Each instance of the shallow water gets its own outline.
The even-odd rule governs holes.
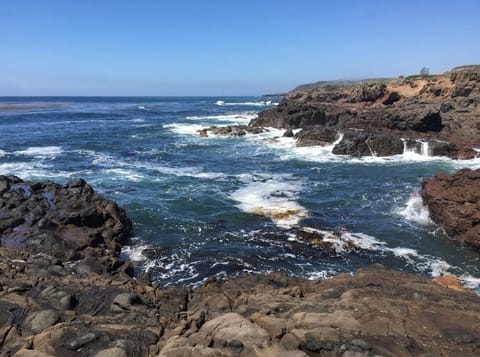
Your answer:
[[[447,272],[459,275],[467,286],[478,287],[480,275],[479,254],[470,248],[448,238],[431,222],[417,195],[422,180],[440,172],[452,172],[462,167],[480,167],[480,160],[455,161],[407,152],[396,157],[355,159],[331,155],[331,147],[296,148],[292,139],[280,137],[284,131],[271,129],[268,133],[237,138],[199,137],[196,130],[213,125],[247,124],[259,111],[277,104],[256,97],[212,98],[93,98],[0,98],[0,174],[14,174],[29,180],[50,179],[62,183],[82,176],[99,192],[123,206],[134,223],[137,247],[124,249],[132,259],[138,259],[162,285],[177,283],[195,286],[211,275],[232,276],[247,272],[265,272],[281,270],[303,277],[327,277],[374,263],[380,263],[392,268],[434,276]],[[333,231],[337,253],[328,254],[299,241],[291,227],[300,227],[312,231]],[[166,248],[166,254],[154,260],[145,260],[140,253],[143,246],[158,246]],[[342,249],[346,241],[356,249]]]

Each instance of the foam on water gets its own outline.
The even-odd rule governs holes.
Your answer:
[[[172,175],[180,177],[190,177],[202,179],[219,179],[225,177],[225,173],[209,172],[204,172],[202,168],[198,167],[170,167],[158,165],[147,165],[143,166],[146,168],[152,169],[160,173],[168,175]]]
[[[201,121],[208,122],[213,122],[214,125],[216,121],[217,122],[227,122],[235,124],[248,124],[251,120],[256,118],[258,114],[249,112],[247,113],[230,114],[218,115],[205,115],[187,116],[186,119],[191,120]]]
[[[406,220],[421,225],[429,225],[433,223],[430,218],[429,212],[427,207],[423,205],[422,199],[418,193],[413,193],[410,197],[403,208],[398,209],[396,213],[400,215]]]
[[[3,150],[0,149],[0,157],[3,157],[7,155],[7,152]]]
[[[51,178],[65,177],[69,177],[73,174],[67,172],[61,171],[53,171],[50,165],[43,164],[38,162],[34,163],[28,162],[15,162],[11,163],[0,163],[0,175],[15,175],[20,177],[23,179]]]
[[[441,258],[426,254],[421,254],[415,249],[404,247],[388,247],[386,242],[383,242],[372,236],[362,233],[356,233],[345,231],[337,232],[325,230],[321,230],[309,227],[301,227],[300,229],[306,232],[319,234],[323,242],[330,243],[337,253],[342,254],[351,250],[352,246],[357,249],[375,252],[382,254],[390,254],[405,261],[409,265],[420,272],[429,274],[430,276],[435,277],[448,273],[455,274],[456,268]],[[480,280],[472,276],[462,276],[461,278],[468,286],[476,288],[480,287]],[[298,240],[296,238],[288,240]]]
[[[227,102],[220,100],[215,103],[219,106],[258,106],[262,107],[267,106],[276,106],[280,103],[274,102],[270,100],[251,102],[253,101],[243,102]]]
[[[192,124],[186,123],[188,124],[180,123],[173,123],[171,124],[164,124],[163,127],[168,129],[177,134],[184,135],[192,135],[199,136],[198,131],[204,129],[205,127],[204,125],[196,124]]]
[[[121,259],[133,261],[138,262],[143,262],[147,260],[147,258],[142,254],[143,250],[149,247],[148,245],[140,244],[138,245],[126,246],[122,247],[121,254],[120,252],[120,257]]]
[[[30,156],[41,159],[50,158],[54,158],[59,155],[63,152],[62,148],[58,146],[45,146],[43,147],[28,147],[27,149],[23,150],[15,151],[14,153],[15,155]]]
[[[106,169],[102,170],[102,173],[107,175],[111,178],[115,180],[126,180],[134,182],[138,182],[144,179],[144,176],[137,171],[133,170],[126,169],[120,168],[114,168],[110,169]]]
[[[229,197],[240,204],[236,206],[243,211],[270,218],[274,223],[280,227],[287,228],[295,225],[309,216],[309,212],[296,201],[298,194],[302,189],[301,185],[297,183],[284,181],[280,178],[272,178],[267,180],[252,182],[241,188],[233,192]]]

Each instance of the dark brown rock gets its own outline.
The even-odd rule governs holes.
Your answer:
[[[325,127],[312,127],[312,128],[301,130],[295,137],[297,146],[312,146],[319,145],[321,146],[333,143],[336,140],[337,132],[335,128]]]
[[[480,169],[474,170],[464,169],[450,175],[444,174],[439,174],[430,179],[423,182],[421,194],[423,201],[428,207],[430,214],[432,220],[441,225],[449,236],[459,239],[475,247],[480,248]]]
[[[41,253],[57,258],[62,262],[83,260],[87,265],[98,266],[101,271],[108,268],[107,260],[103,257],[105,249],[111,251],[113,256],[119,253],[121,245],[128,243],[129,239],[133,234],[132,224],[126,215],[125,211],[113,202],[98,195],[84,180],[80,179],[61,185],[50,182],[36,183],[24,182],[16,177],[8,177],[2,176],[0,180],[2,187],[9,187],[0,196],[0,222],[1,244],[5,247],[20,249],[25,249],[33,253]]]
[[[404,147],[403,141],[397,136],[386,134],[375,134],[358,131],[349,131],[343,134],[342,140],[333,148],[333,153],[339,155],[349,155],[358,157],[363,156],[389,156],[401,154],[403,153]]]

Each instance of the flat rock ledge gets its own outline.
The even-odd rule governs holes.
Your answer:
[[[133,278],[128,264],[118,260],[118,246],[127,243],[132,232],[131,225],[122,209],[98,195],[82,180],[64,185],[26,183],[15,177],[1,177],[0,182],[0,205],[2,228],[2,247],[0,251],[0,355],[7,356],[356,356],[478,356],[480,352],[480,296],[460,288],[454,279],[443,279],[437,283],[419,276],[385,269],[378,265],[359,270],[354,274],[343,274],[327,280],[308,280],[289,277],[284,274],[250,275],[225,281],[210,279],[202,286],[194,289],[176,286],[163,288],[151,283],[147,273]],[[38,222],[48,216],[53,223],[47,231],[65,249],[74,252],[64,256],[49,243],[52,238],[42,236],[47,243],[44,249],[37,235],[46,233]],[[36,223],[26,216],[35,206],[30,199],[43,209]],[[83,227],[91,239],[77,231]],[[73,229],[70,234],[62,234],[67,227]],[[11,244],[14,231],[18,244]],[[62,211],[68,207],[71,215]]]
[[[424,203],[428,208],[432,220],[443,227],[447,235],[462,241],[477,248],[480,248],[480,170],[463,169],[453,174],[438,174],[422,183],[421,195]]]

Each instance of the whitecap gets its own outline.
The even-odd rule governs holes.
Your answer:
[[[242,102],[226,102],[220,101],[218,101],[223,103],[219,105],[217,101],[217,105],[234,106],[276,106],[280,103],[267,100],[263,100],[265,101],[260,101],[252,102],[254,101]]]
[[[0,149],[0,157],[3,157],[7,155],[7,152],[3,150]]]
[[[163,127],[168,129],[177,134],[184,135],[192,135],[199,136],[198,131],[204,129],[205,127],[204,125],[185,123],[173,123],[171,124],[164,124]]]
[[[143,175],[136,171],[122,168],[111,168],[113,169],[108,169],[102,170],[102,173],[113,177],[110,177],[116,180],[126,180],[136,182],[140,181],[145,178],[144,177]]]
[[[302,189],[300,184],[292,182],[287,182],[273,178],[268,180],[257,182],[253,182],[234,191],[229,197],[238,203],[237,207],[244,212],[251,213],[270,218],[278,227],[288,228],[293,226],[309,216],[309,212],[296,201],[298,194]]]
[[[151,169],[163,174],[172,175],[182,177],[190,177],[204,179],[219,179],[224,177],[225,175],[224,173],[212,172],[204,172],[202,168],[196,167],[170,167],[158,165],[144,165],[145,168]]]
[[[191,120],[203,121],[214,122],[212,123],[219,122],[227,122],[235,124],[247,124],[253,119],[257,118],[257,113],[239,113],[235,114],[211,115],[203,115],[187,116],[186,119]]]
[[[63,152],[62,148],[58,146],[46,146],[42,147],[28,147],[27,149],[23,150],[15,151],[14,153],[15,155],[30,156],[37,158],[54,158],[59,155]]]

